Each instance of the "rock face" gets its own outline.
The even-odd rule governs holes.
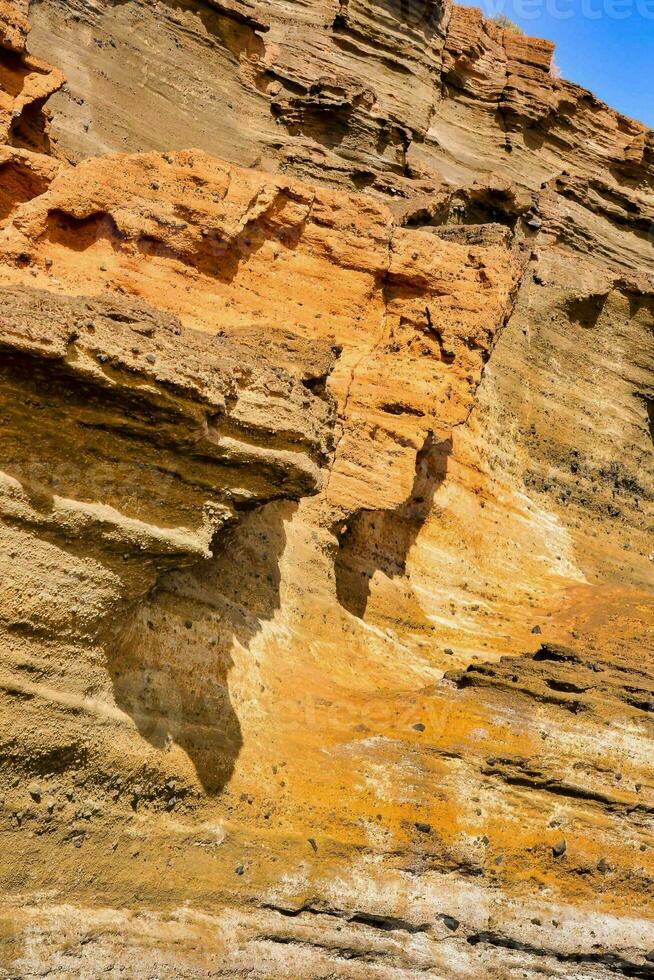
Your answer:
[[[552,45],[504,31],[474,10],[396,0],[171,2],[44,0],[28,9],[0,0],[0,534],[3,539],[0,594],[0,976],[451,978],[654,976],[654,863],[652,545],[654,374],[654,135],[551,73]]]

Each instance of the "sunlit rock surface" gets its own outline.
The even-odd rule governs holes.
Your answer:
[[[551,73],[552,45],[501,29],[473,10],[395,0],[177,2],[46,0],[31,6],[0,1],[0,563],[0,972],[4,976],[456,978],[653,976],[654,972],[654,670],[652,666],[654,334],[654,136]]]

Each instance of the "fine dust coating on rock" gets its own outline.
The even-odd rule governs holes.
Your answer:
[[[653,136],[550,72],[552,45],[506,32],[471,9],[390,1],[120,3],[47,0],[28,6],[0,0],[0,375],[2,577],[0,581],[0,974],[8,976],[496,977],[654,976],[652,727],[654,696],[652,661]]]

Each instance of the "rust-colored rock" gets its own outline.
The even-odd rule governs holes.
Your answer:
[[[31,148],[44,149],[48,143],[45,134],[46,120],[43,107],[48,98],[63,85],[65,76],[45,62],[28,54],[26,50],[26,40],[30,29],[26,16],[28,3],[3,0],[0,4],[0,50],[2,57],[0,68],[0,145],[7,144]]]
[[[0,4],[0,329],[1,375],[0,584],[0,972],[15,976],[450,978],[651,976],[654,951],[652,573],[654,291],[652,133],[551,74],[552,46],[490,24],[476,10],[373,0],[156,4],[44,0],[32,10],[30,35],[23,5]]]

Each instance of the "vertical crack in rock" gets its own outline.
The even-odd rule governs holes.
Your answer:
[[[378,570],[389,578],[401,577],[406,574],[406,563],[410,550],[432,509],[435,493],[446,477],[448,456],[451,450],[451,438],[434,445],[434,435],[429,432],[416,458],[416,471],[410,495],[401,505],[393,510],[361,510],[354,515],[339,536],[335,569],[337,594],[340,604],[355,616],[364,619],[369,596],[371,580]]]

